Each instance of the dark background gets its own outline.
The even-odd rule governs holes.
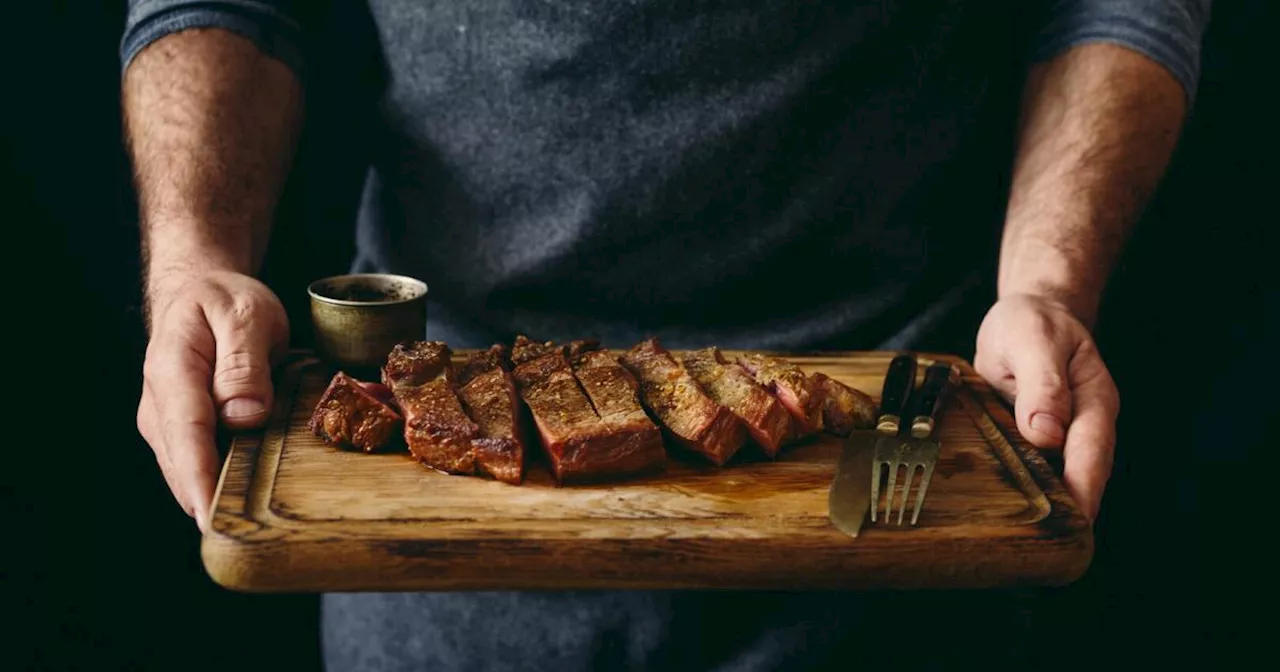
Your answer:
[[[0,668],[256,669],[259,663],[305,669],[319,666],[314,598],[236,595],[214,586],[202,572],[196,529],[174,503],[134,425],[144,341],[138,311],[136,233],[131,192],[119,132],[117,43],[123,19],[122,2],[28,3],[6,22],[6,80],[0,83],[5,246],[11,269],[3,330],[10,358],[9,442],[1,449],[5,520],[0,565],[7,619]],[[1270,583],[1253,540],[1270,532],[1268,509],[1252,509],[1267,487],[1259,468],[1267,420],[1279,416],[1274,388],[1252,378],[1271,371],[1277,308],[1274,184],[1275,109],[1265,104],[1275,86],[1274,60],[1263,57],[1262,1],[1215,3],[1198,102],[1168,176],[1133,240],[1109,291],[1098,338],[1124,397],[1117,462],[1099,527],[1096,559],[1087,576],[1069,588],[1046,591],[1032,616],[1043,662],[1052,667],[1120,659],[1143,663],[1233,661],[1252,651],[1263,586]],[[343,175],[316,171],[298,178],[282,217],[281,240],[316,235],[288,222],[349,219],[348,210],[308,202],[305,197],[344,184]],[[337,239],[325,241],[328,257],[308,261],[307,273],[341,270],[349,250]],[[274,267],[297,271],[297,260],[273,251]],[[336,151],[311,139],[303,155]],[[341,124],[321,117],[312,134]],[[300,278],[276,274],[287,289]]]

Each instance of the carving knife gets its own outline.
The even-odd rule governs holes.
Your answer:
[[[856,430],[849,436],[841,450],[829,494],[829,518],[838,529],[852,537],[857,537],[870,508],[873,451],[877,440],[886,436],[896,436],[900,430],[907,400],[915,383],[917,363],[914,355],[904,354],[896,357],[891,361],[884,380],[875,430]]]

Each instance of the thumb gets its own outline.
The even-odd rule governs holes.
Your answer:
[[[1007,356],[1008,365],[1013,378],[1016,391],[1015,402],[1015,415],[1019,432],[1036,446],[1043,448],[1062,446],[1066,437],[1067,422],[1072,416],[1072,399],[1067,374],[1067,364],[1071,353],[1061,351],[1050,338],[1042,337],[1029,337],[1013,346]]]
[[[216,353],[212,389],[212,396],[223,424],[235,430],[260,427],[268,418],[273,400],[272,370],[271,363],[273,353],[282,348],[287,337],[287,328],[282,327],[283,317],[274,313],[278,306],[253,303],[241,304],[238,298],[230,308],[214,310],[207,316],[216,340]]]

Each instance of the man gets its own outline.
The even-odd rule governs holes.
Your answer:
[[[974,366],[1015,404],[1018,429],[1035,445],[1063,447],[1067,488],[1091,518],[1097,514],[1111,466],[1119,394],[1090,336],[1103,287],[1128,231],[1162,175],[1194,93],[1209,0],[1085,0],[1029,3],[934,1],[899,3],[579,1],[561,2],[355,0],[303,15],[304,2],[143,0],[133,2],[122,46],[126,127],[140,201],[150,336],[137,421],[179,503],[204,527],[216,476],[214,426],[251,427],[264,421],[271,403],[270,361],[289,339],[280,301],[253,276],[261,264],[300,123],[317,25],[366,12],[377,33],[386,74],[357,233],[356,268],[421,276],[433,289],[431,335],[459,347],[487,345],[521,332],[549,340],[594,335],[617,347],[657,333],[671,346],[790,348],[960,348],[954,334],[979,322]],[[860,626],[858,601],[839,595],[736,596],[658,593],[325,596],[323,611],[326,663],[337,669],[579,669],[591,667],[773,669],[829,662]]]

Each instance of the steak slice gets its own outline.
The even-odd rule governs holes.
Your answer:
[[[382,383],[396,393],[400,388],[418,386],[438,379],[443,376],[453,381],[451,366],[452,351],[447,344],[437,341],[419,341],[406,344],[397,344],[389,354],[381,372]]]
[[[635,346],[621,356],[621,361],[636,377],[641,387],[643,402],[678,442],[692,450],[703,455],[716,465],[723,465],[739,450],[746,440],[746,427],[733,412],[712,400],[690,374],[657,340],[652,338]]]
[[[727,361],[715,346],[690,352],[681,358],[684,366],[712,400],[726,407],[742,420],[751,436],[770,458],[774,457],[785,442],[791,437],[793,430],[792,416],[773,394],[756,382],[754,378],[737,364]]]
[[[517,367],[521,365],[532,361],[545,355],[564,351],[563,346],[559,346],[552,342],[536,342],[523,335],[517,335],[512,347],[510,358],[513,365]]]
[[[740,356],[738,362],[762,385],[771,390],[796,420],[796,438],[802,438],[817,433],[824,428],[822,408],[822,392],[799,368],[790,362],[776,357],[754,353]]]
[[[591,464],[589,468],[611,473],[635,473],[660,470],[666,463],[666,454],[661,431],[645,412],[639,398],[639,385],[631,373],[620,364],[614,354],[606,350],[581,351],[573,363],[575,375],[600,419],[601,436],[615,436],[616,441],[606,441],[602,438],[596,439],[598,452],[590,455]]]
[[[571,362],[576,362],[583,354],[600,349],[599,341],[595,339],[582,339],[571,341],[566,347],[566,354]]]
[[[368,454],[390,445],[403,428],[403,418],[390,403],[390,393],[386,388],[375,383],[362,383],[339,371],[333,378],[317,404],[308,425],[314,435],[334,446],[359,449]]]
[[[810,376],[816,387],[823,392],[823,418],[827,432],[841,436],[847,436],[855,430],[874,428],[876,417],[876,405],[870,396],[831,378],[819,371]]]
[[[501,345],[496,344],[485,350],[476,352],[472,354],[464,365],[456,369],[456,381],[459,386],[465,386],[477,377],[497,369],[509,370],[506,348]]]
[[[542,445],[558,483],[581,482],[636,475],[665,464],[665,453],[661,453],[662,462],[654,458],[655,445],[644,428],[601,418],[575,375],[564,348],[553,344],[522,344],[518,338],[512,358],[524,360],[512,372],[519,393],[530,411]],[[541,352],[536,358],[521,358],[520,352],[527,354],[535,348]],[[661,452],[660,434],[656,449]],[[593,385],[593,391],[603,392]]]
[[[557,352],[564,353],[571,362],[584,353],[598,349],[600,343],[595,339],[581,339],[572,341],[566,345],[557,344],[553,341],[539,342],[534,341],[523,335],[517,335],[512,348],[511,357],[512,364],[516,366],[533,360],[546,354]]]
[[[496,345],[487,350],[473,354],[459,374],[461,385],[458,394],[465,411],[478,428],[478,435],[472,442],[476,469],[507,483],[518,484],[523,480],[525,448],[520,426],[521,409],[514,382],[506,367],[504,347]]]
[[[472,441],[478,436],[479,428],[466,414],[457,394],[451,363],[452,350],[443,342],[417,342],[397,345],[390,354],[382,372],[383,383],[392,390],[402,410],[405,421],[405,439],[411,454],[426,466],[448,473],[472,475],[475,471],[475,456]]]
[[[398,407],[394,395],[390,389],[383,384],[372,382],[356,381],[357,384],[366,392],[398,412]]]

